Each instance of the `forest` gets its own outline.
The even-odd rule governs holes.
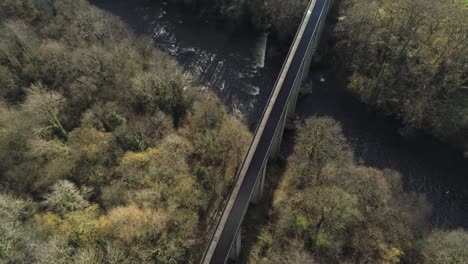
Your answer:
[[[380,170],[375,168],[355,165],[352,151],[343,134],[339,123],[328,117],[311,117],[299,125],[294,152],[287,161],[285,170],[273,195],[272,207],[269,212],[267,224],[261,227],[258,237],[248,257],[248,263],[416,263],[446,264],[466,263],[468,259],[466,248],[468,241],[468,233],[462,229],[446,230],[428,230],[427,218],[431,209],[424,195],[403,191],[401,176],[398,172],[386,169]]]
[[[467,2],[463,0],[409,0],[387,1],[365,0],[344,0],[335,2],[338,19],[330,33],[334,47],[327,47],[327,59],[332,66],[350,75],[349,89],[364,103],[374,108],[398,119],[403,123],[402,135],[410,135],[416,131],[423,131],[442,141],[454,146],[468,155],[468,83],[467,78],[468,30]],[[234,0],[223,1],[215,0],[203,0],[200,5],[201,15],[212,14],[233,24],[248,23],[258,30],[270,32],[272,37],[288,46],[295,33],[308,2],[304,0],[254,0],[250,1]]]
[[[247,257],[247,263],[467,263],[468,232],[462,229],[442,230],[429,228],[428,218],[431,208],[424,195],[403,191],[401,175],[395,171],[356,165],[352,149],[344,136],[339,123],[330,117],[313,117],[299,123],[293,154],[287,159],[284,171],[272,196],[272,207],[269,211],[267,224],[261,225],[258,237]],[[422,131],[468,154],[468,85],[467,81],[468,27],[467,10],[461,1],[434,0],[430,1],[393,1],[351,0],[337,2],[336,12],[337,16],[328,35],[333,46],[325,48],[327,64],[349,77],[348,89],[363,103],[374,109],[401,120],[402,126],[400,132],[403,136]]]
[[[235,174],[251,136],[241,117],[229,115],[215,96],[198,88],[196,80],[182,70],[172,58],[153,47],[150,38],[133,36],[130,30],[115,17],[92,6],[85,0],[56,1],[6,0],[0,4],[0,263],[178,263],[197,262],[207,239],[207,229],[212,224],[220,201]]]
[[[462,1],[434,0],[428,1],[411,1],[401,0],[392,2],[367,0],[351,0],[340,3],[339,18],[333,33],[337,43],[332,52],[351,77],[348,88],[363,102],[401,120],[404,126],[400,131],[404,136],[418,130],[422,130],[440,140],[454,146],[468,155],[468,67],[467,63],[468,45],[468,2],[463,8]]]
[[[196,78],[182,69],[171,56],[155,48],[150,36],[135,36],[129,28],[116,17],[92,6],[85,0],[1,0],[0,9],[0,263],[195,263],[199,261],[219,209],[252,137],[242,117],[230,113],[215,95],[201,88]],[[468,232],[462,229],[430,230],[427,223],[432,208],[424,195],[403,191],[402,175],[395,171],[358,165],[339,123],[330,117],[313,117],[297,123],[294,151],[286,161],[268,213],[267,225],[262,226],[247,259],[247,263],[468,263]],[[344,0],[335,2],[337,17],[329,33],[333,43],[324,58],[349,77],[348,89],[363,103],[402,122],[401,135],[409,135],[416,131],[422,131],[468,155],[468,85],[467,81],[468,27],[467,9],[462,1],[440,0]],[[199,2],[198,14],[236,26],[246,23],[286,44],[293,37],[308,0],[204,0]]]

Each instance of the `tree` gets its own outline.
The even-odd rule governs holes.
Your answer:
[[[48,91],[46,87],[40,83],[37,84],[33,84],[28,91],[26,100],[23,106],[25,110],[31,115],[36,117],[40,124],[48,124],[49,126],[45,127],[44,130],[49,130],[63,140],[68,138],[68,133],[62,125],[62,123],[59,117],[60,112],[65,102],[65,98],[56,92]]]
[[[416,129],[424,130],[449,143],[454,142],[463,149],[467,144],[468,114],[468,94],[466,90],[466,55],[468,51],[466,26],[468,23],[466,11],[458,2],[442,0],[424,1],[420,0],[414,1],[402,0],[394,2],[363,0],[355,0],[342,3],[340,12],[341,18],[335,29],[335,34],[338,40],[334,50],[351,76],[348,88],[358,96],[363,102],[383,111],[402,120],[405,127],[402,131],[406,133]]]
[[[304,211],[305,215],[296,215],[296,224],[299,229],[302,229],[302,236],[313,245],[319,255],[330,257],[342,254],[340,251],[344,243],[346,230],[362,218],[361,214],[357,207],[357,199],[356,197],[337,187],[331,186],[325,186],[314,188],[314,190],[306,191],[302,201],[300,202],[304,207]]]
[[[80,192],[74,184],[66,180],[61,180],[52,186],[52,192],[47,195],[44,202],[45,206],[49,209],[53,211],[62,215],[66,214],[66,213],[80,210],[88,206],[89,204],[83,197]]]
[[[298,152],[308,158],[319,170],[327,163],[331,161],[341,160],[344,162],[348,162],[351,158],[349,151],[349,147],[342,133],[340,124],[330,118],[311,118],[306,120],[304,124],[299,127],[297,139],[298,147]]]
[[[0,177],[5,177],[8,172],[12,170],[25,159],[25,154],[28,150],[28,146],[27,142],[32,128],[26,117],[18,111],[7,106],[0,100],[0,158],[2,161],[0,165]]]
[[[108,215],[100,218],[99,223],[99,229],[107,234],[107,237],[114,237],[129,245],[133,244],[137,240],[142,240],[149,236],[157,236],[164,231],[167,227],[169,216],[166,212],[161,211],[155,212],[150,209],[141,209],[133,205],[125,207],[117,207],[111,210]]]
[[[21,21],[12,20],[2,23],[0,27],[0,36],[3,40],[0,44],[0,61],[3,69],[0,72],[2,75],[2,80],[0,83],[3,86],[1,94],[6,100],[13,102],[18,102],[24,93],[23,86],[26,87],[30,85],[29,81],[32,79],[29,72],[32,65],[36,57],[39,40],[37,36],[30,26]]]
[[[29,217],[32,212],[32,205],[31,201],[19,199],[7,194],[0,193],[0,260],[13,259],[20,249],[24,247],[28,239],[28,235],[22,223],[23,219]]]
[[[17,17],[32,20],[40,18],[45,15],[47,10],[44,6],[44,3],[46,7],[47,5],[44,0],[39,1],[29,0],[5,0],[0,3],[0,21],[7,18]]]
[[[237,172],[237,170],[241,163],[246,153],[253,136],[246,128],[246,126],[239,120],[232,117],[228,117],[223,123],[216,137],[220,142],[222,149],[219,156],[223,159],[222,163],[227,177],[228,176],[234,176]]]
[[[16,215],[16,198],[0,198],[0,262],[23,263],[31,262],[38,263],[155,263],[194,262],[203,246],[208,219],[206,212],[212,208],[237,168],[250,134],[241,121],[228,115],[214,95],[207,93],[192,93],[193,79],[182,70],[171,56],[153,48],[150,37],[137,39],[119,18],[103,12],[86,1],[7,0],[0,4],[0,164],[0,185],[9,192],[32,197],[32,207],[38,210],[34,215],[26,208],[23,213]],[[215,192],[203,185],[208,178],[221,188]],[[189,117],[196,117],[197,124]],[[203,174],[208,170],[210,177]]]
[[[287,42],[293,38],[296,32],[301,21],[303,15],[308,3],[307,1],[297,0],[282,1],[280,0],[274,0],[270,1],[264,1],[268,7],[269,15],[273,30],[280,40]]]
[[[45,264],[63,264],[67,263],[70,258],[72,254],[72,247],[68,245],[66,240],[59,238],[52,238],[47,241],[39,241],[30,245],[30,256],[27,260],[25,257],[24,261],[33,261],[34,263]]]
[[[1,66],[0,67],[0,97],[9,100],[11,100],[17,97],[18,87],[17,87],[19,80],[18,82],[17,76],[14,75],[8,68]]]
[[[388,170],[381,170],[356,165],[353,160],[350,147],[345,139],[338,123],[330,118],[319,118],[315,117],[305,121],[298,129],[297,140],[293,155],[289,158],[286,170],[275,194],[269,222],[262,233],[260,242],[254,248],[251,258],[274,262],[286,262],[281,256],[300,256],[306,254],[297,248],[303,243],[308,253],[316,257],[321,263],[397,263],[417,260],[418,249],[414,246],[423,233],[421,227],[428,215],[427,202],[421,195],[403,192],[400,175],[396,172]]]
[[[424,258],[424,262],[430,264],[439,264],[443,263],[452,264],[459,264],[468,262],[468,253],[466,249],[466,245],[468,245],[468,233],[461,229],[456,230],[448,231],[437,230],[430,234],[423,243],[422,253]]]
[[[136,109],[140,111],[153,113],[158,109],[159,109],[173,116],[176,127],[183,117],[184,117],[190,102],[186,96],[185,87],[186,85],[184,80],[179,76],[166,76],[163,79],[158,72],[149,72],[137,76],[133,79],[129,97],[130,102]]]
[[[349,166],[352,162],[352,154],[348,145],[342,133],[340,124],[328,117],[315,117],[305,120],[305,123],[300,125],[298,129],[298,133],[296,139],[297,144],[293,160],[294,164],[292,168],[296,176],[295,180],[298,188],[314,181],[319,182],[323,180],[326,175],[326,170],[330,170],[332,166],[340,170]],[[337,173],[337,170],[332,173]]]
[[[55,238],[59,240],[67,242],[67,244],[71,245],[75,248],[85,248],[88,246],[93,246],[103,238],[99,230],[98,222],[101,211],[98,205],[94,204],[80,210],[74,211],[70,211],[62,215],[59,215],[51,212],[41,213],[34,215],[34,223],[41,235],[45,237],[47,241],[51,238]]]
[[[70,154],[67,162],[73,166],[73,170],[70,176],[77,183],[98,188],[109,181],[111,177],[110,166],[116,163],[114,154],[117,148],[113,144],[112,134],[99,131],[91,127],[87,127],[83,125],[79,128],[75,129],[69,133],[69,138]]]

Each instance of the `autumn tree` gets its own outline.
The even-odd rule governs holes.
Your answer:
[[[435,137],[453,144],[463,149],[467,146],[468,108],[468,96],[466,88],[466,56],[468,52],[467,37],[467,10],[457,2],[442,0],[424,1],[420,0],[412,1],[401,0],[392,2],[363,0],[344,1],[340,7],[340,19],[335,28],[335,34],[338,41],[333,51],[336,52],[351,76],[348,88],[358,96],[362,101],[402,120],[406,127],[401,131],[407,133],[417,129],[422,129],[434,135]]]
[[[49,132],[56,135],[62,139],[67,139],[68,133],[63,126],[61,121],[59,117],[60,112],[65,102],[65,98],[59,94],[55,92],[51,91],[47,91],[46,87],[39,83],[40,84],[33,84],[27,94],[26,100],[23,106],[25,110],[31,115],[35,116],[37,121],[43,124],[43,128],[41,133],[45,133]]]
[[[14,259],[15,257],[22,248],[26,247],[28,236],[26,229],[23,224],[23,219],[29,217],[33,208],[32,202],[28,200],[19,199],[11,195],[0,193],[0,260]]]
[[[52,186],[52,191],[45,197],[45,201],[44,203],[47,208],[55,212],[63,215],[69,212],[77,211],[86,207],[90,204],[85,200],[80,192],[74,184],[65,180],[63,180],[58,182]]]
[[[468,235],[466,231],[459,229],[458,230],[446,231],[438,230],[433,232],[423,243],[423,247],[422,252],[424,259],[424,263],[432,264],[441,263],[448,263],[452,264],[459,263],[464,263],[468,261],[468,254],[466,250],[466,246],[468,243]]]
[[[413,243],[422,235],[421,225],[429,212],[425,198],[419,195],[403,192],[400,174],[387,170],[383,171],[356,165],[352,158],[351,149],[343,135],[339,123],[328,117],[313,117],[306,120],[298,129],[297,142],[293,155],[289,159],[285,173],[274,198],[270,221],[264,230],[250,257],[254,262],[277,261],[282,256],[291,254],[311,254],[318,262],[335,263],[349,262],[364,263],[398,263],[404,260],[406,255],[411,256],[417,255],[417,250]],[[307,253],[297,249],[302,245]]]

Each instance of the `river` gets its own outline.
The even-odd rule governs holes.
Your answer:
[[[174,56],[182,67],[197,77],[202,85],[214,91],[229,109],[243,114],[247,113],[248,123],[251,128],[255,126],[272,88],[284,56],[275,49],[267,50],[269,60],[264,68],[264,62],[258,55],[263,36],[247,30],[237,31],[230,30],[227,35],[225,28],[219,25],[202,20],[189,10],[171,5],[164,1],[140,0],[127,1],[123,0],[93,0],[92,3],[119,16],[138,34],[153,36],[155,46]]]
[[[151,35],[155,46],[173,55],[184,69],[197,76],[201,85],[215,92],[232,112],[239,112],[246,116],[250,128],[254,129],[272,89],[287,50],[279,48],[275,43],[268,42],[265,51],[263,45],[265,39],[263,34],[257,34],[246,29],[237,31],[228,29],[218,24],[202,20],[189,11],[170,5],[166,2],[153,0],[92,0],[95,5],[118,16],[137,34]],[[359,102],[345,90],[346,84],[345,78],[326,68],[312,70],[310,81],[313,86],[313,93],[301,96],[298,103],[297,115],[302,118],[309,116],[331,116],[342,124],[344,133],[353,148],[356,160],[360,164],[382,169],[389,168],[402,173],[405,190],[426,194],[432,208],[430,222],[431,228],[468,228],[468,161],[449,147],[434,141],[426,135],[418,134],[411,137],[403,137],[398,133],[399,123],[372,110]],[[263,51],[265,55],[265,61],[261,55]]]

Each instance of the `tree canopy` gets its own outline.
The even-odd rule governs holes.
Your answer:
[[[154,47],[148,38],[134,36],[119,19],[92,6],[86,0],[60,1],[11,0],[0,2],[0,134],[0,262],[11,263],[166,263],[198,261],[208,234],[208,228],[216,218],[216,210],[238,167],[251,135],[241,119],[228,114],[215,96],[198,88],[193,78],[182,70],[173,59]]]
[[[426,223],[430,208],[423,194],[404,192],[400,174],[395,171],[378,169],[355,164],[350,147],[342,133],[340,124],[328,117],[312,117],[299,126],[294,152],[287,162],[284,174],[273,196],[272,206],[267,223],[260,228],[259,235],[248,257],[248,263],[461,263],[465,262],[466,234],[464,230],[427,232]]]
[[[405,126],[404,133],[417,129],[426,131],[437,138],[450,143],[464,151],[468,151],[468,92],[467,73],[468,35],[468,10],[458,1],[436,0],[425,1],[419,0],[378,1],[368,0],[351,0],[340,3],[340,17],[335,28],[337,43],[333,50],[344,64],[351,76],[348,88],[356,94],[362,101],[402,120]]]

